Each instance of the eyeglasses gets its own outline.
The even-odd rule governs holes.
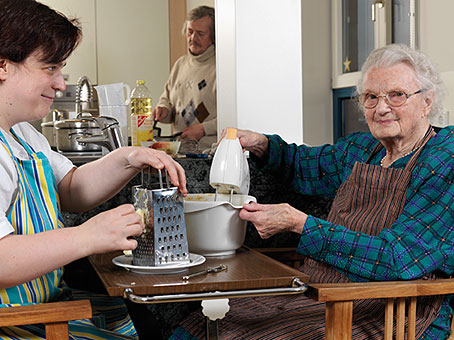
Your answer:
[[[379,98],[383,97],[385,101],[388,105],[393,107],[397,107],[401,106],[406,103],[407,99],[414,95],[421,93],[425,91],[423,88],[413,93],[409,94],[402,91],[392,91],[384,95],[378,95],[371,93],[364,93],[359,95],[358,99],[360,104],[367,109],[375,108],[378,104]]]

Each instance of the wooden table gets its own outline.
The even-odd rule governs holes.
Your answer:
[[[193,293],[220,291],[232,291],[254,289],[285,287],[292,287],[293,281],[296,277],[304,283],[308,280],[308,276],[299,271],[246,247],[241,247],[234,256],[227,257],[207,257],[205,262],[201,265],[189,268],[184,272],[173,274],[147,275],[134,273],[111,263],[114,257],[122,254],[121,252],[89,256],[90,261],[103,283],[110,296],[124,296],[125,289],[129,288],[139,295],[149,295]],[[228,269],[222,272],[196,277],[187,281],[183,280],[183,276],[211,267],[216,266],[220,264],[226,264]]]
[[[206,262],[198,266],[189,268],[183,272],[174,274],[145,275],[131,272],[112,263],[114,257],[122,254],[121,252],[90,256],[89,259],[98,274],[110,296],[122,296],[138,303],[152,303],[229,298],[251,296],[302,294],[306,289],[304,283],[309,279],[306,275],[299,271],[246,247],[238,249],[236,254],[228,257],[207,257]],[[227,271],[195,277],[189,280],[183,280],[183,276],[211,267],[217,266],[222,263],[228,266]],[[217,321],[211,322],[207,317],[207,339],[217,339]]]

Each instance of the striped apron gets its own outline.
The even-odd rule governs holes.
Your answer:
[[[351,175],[340,187],[334,200],[327,220],[335,224],[347,226],[351,230],[377,236],[384,228],[391,226],[402,212],[412,172],[416,165],[420,153],[426,143],[435,133],[429,128],[421,145],[411,158],[404,169],[385,168],[368,164],[370,160],[383,146],[378,145],[365,163],[355,163]],[[219,333],[222,340],[256,339],[267,340],[285,339],[289,340],[304,339],[312,340],[325,339],[325,303],[314,301],[304,296],[276,296],[230,300],[230,311],[220,323]],[[364,339],[384,339],[384,300],[356,300],[354,304],[352,338],[356,340]],[[310,282],[352,282],[332,266],[307,258],[299,269],[310,276]],[[416,335],[418,338],[436,318],[444,297],[437,296],[418,299],[416,327]],[[205,339],[202,314],[196,311],[186,318],[170,339]]]
[[[0,290],[0,307],[6,307],[69,300],[83,299],[87,298],[91,300],[93,311],[93,319],[70,321],[69,325],[70,339],[137,339],[137,334],[127,312],[126,307],[121,299],[114,299],[104,296],[72,290],[62,283],[63,268],[59,268],[51,272],[35,279],[17,286]],[[21,139],[11,130],[13,136],[27,152],[29,159],[23,160],[14,156],[12,150],[2,132],[0,130],[0,143],[14,161],[18,177],[18,189],[7,214],[7,218],[14,228],[14,235],[21,235],[34,234],[64,227],[58,195],[56,181],[49,160],[42,152],[37,152],[27,143]],[[8,327],[0,328],[0,339],[45,339],[44,325],[26,325],[28,326]],[[97,309],[103,312],[98,314]]]

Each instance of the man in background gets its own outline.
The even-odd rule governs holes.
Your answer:
[[[183,32],[187,37],[188,53],[178,59],[173,67],[163,92],[153,112],[154,119],[160,122],[174,124],[174,134],[181,133],[182,140],[193,140],[198,141],[198,150],[202,151],[210,147],[217,139],[216,81],[215,34],[215,23],[214,8],[206,6],[200,6],[190,12],[183,28]]]

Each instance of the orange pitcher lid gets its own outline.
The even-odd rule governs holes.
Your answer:
[[[226,138],[225,136],[225,138],[229,140],[235,140],[237,137],[237,129],[233,128],[227,128]]]

